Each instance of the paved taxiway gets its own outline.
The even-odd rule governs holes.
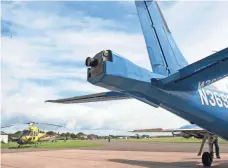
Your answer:
[[[201,164],[201,158],[196,156],[196,154],[194,150],[199,148],[199,144],[166,143],[142,142],[127,142],[115,141],[110,143],[104,142],[104,146],[102,147],[87,149],[54,150],[39,151],[42,149],[26,149],[14,150],[14,152],[9,153],[5,150],[6,153],[2,153],[1,158],[1,164],[2,168],[48,168],[59,168],[72,167],[89,168],[93,167],[106,168],[125,168],[132,167],[137,168],[141,167],[146,168],[194,168],[203,167]],[[228,168],[228,145],[221,145],[222,153],[221,152],[222,159],[218,160],[216,158],[212,166],[218,168]],[[178,152],[172,152],[170,151],[178,147]],[[147,145],[147,150],[143,151]],[[23,150],[25,152],[19,152]]]
[[[115,140],[110,143],[105,140],[94,140],[92,141],[87,141],[94,143],[103,144],[103,146],[98,147],[94,147],[78,148],[76,149],[95,150],[101,150],[122,151],[138,151],[157,152],[180,152],[197,153],[199,149],[200,145],[199,143],[172,143],[152,142],[145,142],[125,141],[117,141]],[[36,151],[53,150],[61,150],[59,149],[50,149],[30,148],[24,148],[22,149],[3,149],[2,148],[1,153],[5,153],[24,152]],[[228,153],[228,144],[220,144],[220,152],[223,153]],[[208,149],[208,145],[206,144],[204,149],[206,150]]]

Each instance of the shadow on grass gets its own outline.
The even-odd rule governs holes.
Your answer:
[[[131,165],[135,166],[139,166],[147,168],[155,168],[153,167],[160,168],[166,168],[164,167],[171,168],[187,168],[203,168],[205,167],[199,164],[202,164],[196,161],[191,161],[169,162],[171,163],[164,162],[146,161],[135,160],[121,159],[109,159],[109,161],[119,163]],[[228,166],[228,162],[220,161],[215,161],[211,167],[216,168],[227,168]]]
[[[8,147],[8,149],[20,149],[27,148],[31,148],[33,146],[23,146],[19,147],[17,146],[15,147]]]

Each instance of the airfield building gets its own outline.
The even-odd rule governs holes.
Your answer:
[[[6,132],[1,131],[0,138],[1,142],[6,143],[8,143],[8,134],[4,133]]]

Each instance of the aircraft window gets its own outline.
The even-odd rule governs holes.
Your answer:
[[[31,132],[32,131],[27,130],[23,130],[22,134],[20,135],[23,136],[29,136]]]
[[[19,136],[20,137],[23,135],[23,131],[22,131]]]
[[[33,132],[31,131],[30,130],[29,136],[33,136]]]

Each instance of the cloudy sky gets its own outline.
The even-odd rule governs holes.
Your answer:
[[[159,127],[166,128],[174,128],[189,123],[165,110],[155,108],[135,100],[129,100],[95,103],[66,105],[50,104],[45,104],[44,100],[62,98],[100,92],[106,90],[92,85],[86,81],[86,69],[83,61],[89,56],[91,57],[103,49],[111,49],[138,64],[147,68],[151,69],[138,17],[133,2],[41,2],[2,2],[1,31],[1,99],[1,125],[31,121],[40,121],[59,124],[67,124],[69,128],[74,128],[75,132],[82,131],[103,134],[130,130],[134,129]],[[190,64],[211,54],[213,50],[218,51],[228,46],[228,2],[204,2],[197,1],[193,2],[159,2],[174,37]],[[228,81],[227,77],[218,83],[220,89],[227,90],[225,85]]]

